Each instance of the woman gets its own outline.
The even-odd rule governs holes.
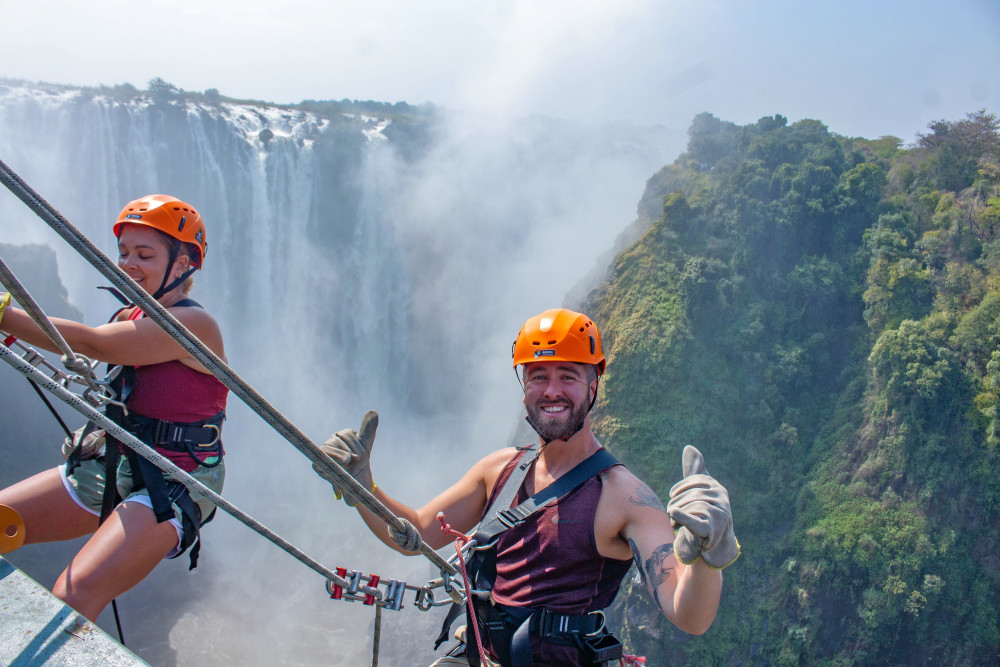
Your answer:
[[[102,448],[103,432],[86,427],[64,446],[66,465],[45,471],[0,491],[0,504],[13,508],[23,521],[25,543],[57,542],[94,533],[57,579],[52,593],[93,621],[111,600],[138,584],[165,557],[175,557],[191,545],[192,568],[196,561],[198,530],[215,509],[207,500],[194,503],[184,487],[109,437]],[[118,312],[107,325],[93,327],[53,317],[53,322],[74,352],[121,367],[113,385],[128,411],[109,405],[107,415],[217,493],[221,491],[224,478],[223,453],[219,437],[228,389],[137,307],[129,306]],[[118,265],[220,358],[224,358],[223,339],[217,322],[187,295],[192,285],[191,274],[201,267],[207,246],[203,219],[193,207],[168,195],[151,195],[128,203],[113,226],[118,242]],[[9,306],[0,312],[0,329],[49,352],[58,350],[25,312]]]

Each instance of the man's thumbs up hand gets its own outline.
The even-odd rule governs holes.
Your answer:
[[[740,547],[733,531],[729,497],[726,489],[707,473],[703,455],[694,446],[686,446],[683,451],[682,460],[684,478],[670,489],[667,510],[675,531],[674,550],[677,559],[684,564],[693,564],[700,556],[707,565],[716,569],[722,569],[733,563],[740,555]]]

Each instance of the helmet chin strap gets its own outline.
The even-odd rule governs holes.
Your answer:
[[[197,270],[197,267],[192,267],[188,269],[179,277],[175,280],[167,284],[168,279],[173,266],[177,258],[177,251],[171,248],[169,259],[168,267],[164,275],[161,285],[152,296],[156,301],[164,295],[168,293],[180,285]]]
[[[180,285],[198,269],[192,268],[186,271],[179,277],[168,285],[161,284],[161,287],[151,296],[157,300]],[[167,277],[165,274],[164,283],[166,282]]]

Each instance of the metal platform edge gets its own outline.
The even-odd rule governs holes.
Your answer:
[[[0,555],[0,664],[18,667],[87,665],[118,666],[149,665],[8,561]]]

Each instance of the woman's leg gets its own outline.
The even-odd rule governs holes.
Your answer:
[[[89,619],[94,621],[111,600],[130,589],[144,579],[166,555],[172,551],[178,541],[177,531],[170,522],[157,523],[152,510],[139,503],[127,502],[120,505],[87,542],[54,584],[53,593]]]
[[[25,544],[68,540],[94,532],[98,526],[98,517],[76,502],[64,486],[58,469],[53,468],[26,479],[0,491],[0,503],[11,507],[19,513],[25,523]]]

